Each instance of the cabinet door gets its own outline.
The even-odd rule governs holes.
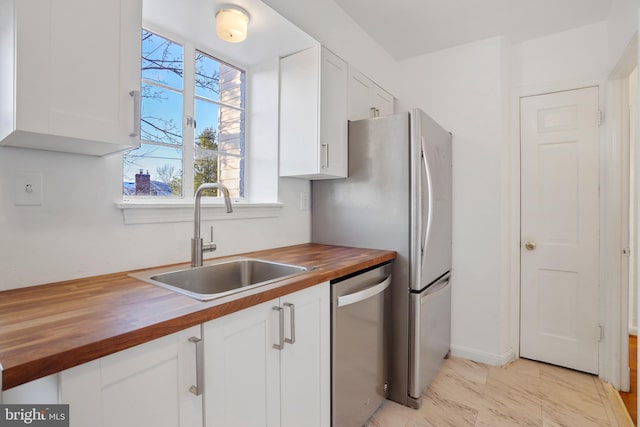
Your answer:
[[[394,100],[393,96],[379,86],[370,79],[353,67],[349,67],[349,120],[353,121],[375,117],[389,115],[394,113]]]
[[[363,74],[353,67],[349,66],[349,120],[354,121],[373,117],[371,113],[371,108],[375,106],[371,102],[371,91],[372,93],[374,83]]]
[[[85,154],[101,155],[138,145],[139,138],[130,136],[134,131],[134,98],[129,93],[140,89],[140,67],[142,7],[142,0],[41,0],[36,3],[13,0],[15,51],[11,57],[15,64],[15,76],[2,73],[2,79],[13,79],[15,102],[15,128],[8,130],[3,128],[0,137],[11,135],[1,143],[8,145]]]
[[[392,95],[374,83],[372,87],[372,91],[371,93],[373,105],[376,110],[377,116],[382,116],[394,114],[394,99]]]
[[[320,163],[320,173],[329,177],[347,177],[348,173],[348,73],[348,67],[347,63],[331,52],[322,47],[321,56],[321,86],[320,115],[321,120],[319,153]]]
[[[190,387],[196,383],[195,346],[188,338],[200,336],[200,326],[188,329],[114,354],[70,369],[60,373],[60,392],[61,402],[70,404],[70,426],[81,427],[99,425],[103,427],[138,427],[142,426],[179,427],[202,426],[202,398],[189,392]]]
[[[311,48],[280,59],[280,134],[279,141],[280,176],[303,176],[317,174],[319,160],[318,153],[319,87],[319,48]]]
[[[281,395],[282,427],[328,427],[330,422],[330,300],[329,283],[324,283],[280,298],[280,305],[285,311],[285,337],[290,339],[292,335],[291,319],[294,319],[295,343],[286,343],[281,353]]]
[[[346,177],[348,164],[347,127],[348,66],[344,61],[323,47],[318,46],[294,54],[281,59],[280,64],[280,176],[287,176],[311,179],[321,179]]]
[[[59,400],[58,393],[58,379],[56,374],[32,381],[15,387],[2,392],[2,404],[57,404]]]
[[[272,308],[278,306],[278,300],[274,300],[204,323],[203,334],[205,345],[205,390],[204,394],[205,414],[205,426],[210,427],[276,427],[280,425],[280,394],[279,363],[280,352],[272,347],[279,339],[277,328],[279,313]]]

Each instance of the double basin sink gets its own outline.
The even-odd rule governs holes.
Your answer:
[[[176,270],[151,271],[130,274],[130,276],[174,291],[202,301],[206,301],[226,296],[272,283],[302,274],[313,269],[309,267],[281,263],[258,259],[246,258],[217,261],[203,266]]]

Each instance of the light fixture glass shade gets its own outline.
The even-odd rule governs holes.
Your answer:
[[[225,6],[216,13],[216,33],[221,39],[230,42],[241,42],[247,38],[247,28],[249,20],[249,16],[247,12],[239,7],[231,6]]]

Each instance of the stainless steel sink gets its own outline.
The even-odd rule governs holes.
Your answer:
[[[298,275],[312,270],[312,268],[257,259],[242,258],[208,264],[203,266],[171,271],[160,272],[156,271],[130,274],[133,277],[184,294],[199,300],[205,301],[218,298],[261,286]]]

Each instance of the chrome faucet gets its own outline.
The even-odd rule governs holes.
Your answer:
[[[205,244],[200,236],[200,230],[201,202],[202,192],[209,189],[218,189],[222,191],[224,198],[227,213],[231,213],[233,210],[228,189],[223,184],[217,183],[206,183],[199,186],[195,193],[194,231],[194,236],[191,240],[191,266],[194,267],[202,266],[203,262],[203,252],[212,252],[216,250],[216,244],[211,241]],[[211,228],[211,240],[213,240],[213,225]]]

